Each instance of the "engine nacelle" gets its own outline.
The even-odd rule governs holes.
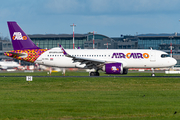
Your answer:
[[[121,63],[108,63],[104,65],[102,69],[102,70],[106,72],[106,74],[123,74],[123,64]]]

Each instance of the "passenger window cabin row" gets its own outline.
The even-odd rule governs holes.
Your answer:
[[[78,57],[110,57],[110,55],[73,55],[71,56]],[[65,57],[65,55],[46,55],[49,57]]]

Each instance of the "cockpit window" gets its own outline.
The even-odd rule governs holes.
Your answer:
[[[163,54],[162,53],[161,58],[171,57],[167,54]]]

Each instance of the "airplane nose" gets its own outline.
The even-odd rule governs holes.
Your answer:
[[[177,60],[173,58],[172,59],[172,64],[173,66],[177,64]]]

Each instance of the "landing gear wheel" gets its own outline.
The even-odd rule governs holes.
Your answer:
[[[151,76],[154,77],[155,75],[155,73],[152,73]]]
[[[100,76],[99,72],[96,72],[96,75],[99,76]]]
[[[152,72],[151,76],[154,77],[155,75],[155,73],[154,68],[151,68]]]
[[[90,76],[99,76],[99,72],[90,72]]]

